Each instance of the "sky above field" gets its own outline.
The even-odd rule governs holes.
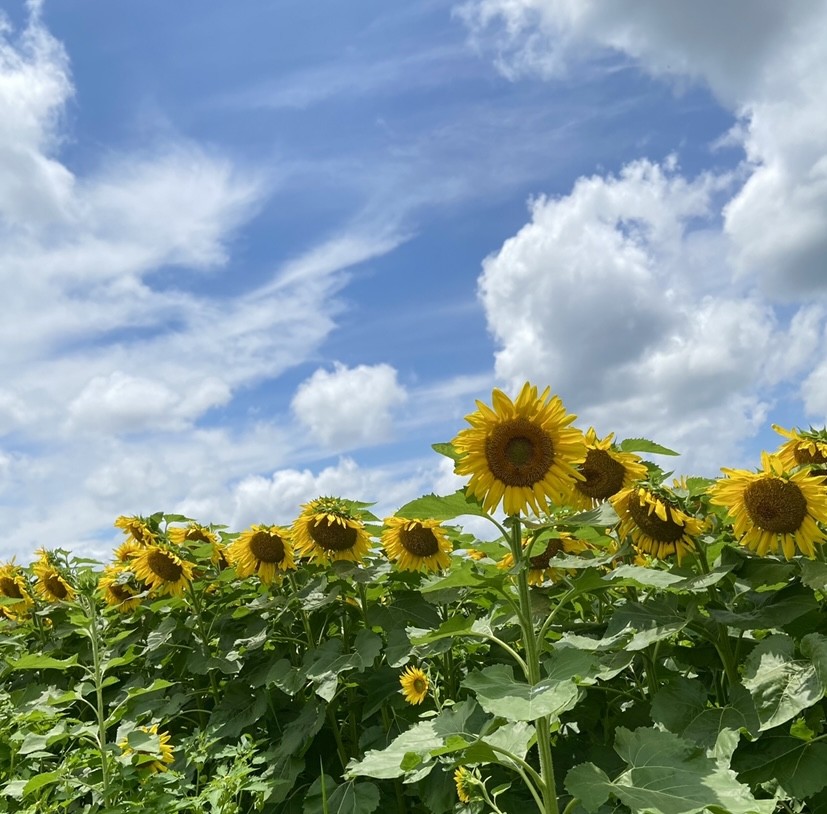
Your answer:
[[[303,502],[325,493],[376,502],[380,516],[426,491],[452,492],[460,482],[429,444],[450,439],[495,385],[514,395],[526,379],[559,394],[582,428],[656,440],[683,453],[662,462],[682,473],[716,475],[721,466],[751,467],[781,440],[769,426],[824,426],[827,402],[827,2],[621,0],[417,0],[162,1],[56,0],[43,3],[0,0],[0,263],[3,315],[0,325],[0,557],[27,562],[40,545],[103,557],[121,535],[111,526],[117,515],[172,511],[239,530],[252,523],[290,523]]]

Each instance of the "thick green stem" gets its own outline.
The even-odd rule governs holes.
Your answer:
[[[109,809],[111,805],[111,798],[107,746],[106,745],[106,721],[103,698],[103,668],[100,650],[97,607],[94,598],[86,597],[85,603],[89,625],[89,631],[92,650],[93,666],[93,678],[96,696],[97,739],[101,765],[102,793],[104,808]]]
[[[203,654],[208,663],[211,656],[208,636],[204,626],[201,601],[194,589],[192,582],[188,581],[187,584],[189,594],[192,602],[195,615],[196,627],[198,634]],[[215,703],[219,704],[219,690],[213,670],[207,667],[207,672],[210,683],[210,692]]]

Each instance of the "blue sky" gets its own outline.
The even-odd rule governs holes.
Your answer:
[[[777,445],[770,424],[823,426],[827,412],[827,89],[827,57],[817,35],[827,20],[827,3],[749,5],[705,1],[683,6],[644,0],[486,0],[417,2],[141,2],[4,0],[0,55],[0,269],[7,301],[0,339],[0,501],[6,530],[0,556],[27,560],[41,544],[103,556],[116,537],[115,516],[167,510],[240,529],[253,522],[289,523],[303,502],[325,492],[377,502],[381,514],[425,491],[451,491],[459,483],[429,445],[455,435],[468,411],[496,385],[513,392],[527,379],[558,392],[583,426],[624,437],[645,435],[683,451],[677,471],[714,475],[720,466],[754,466],[761,448]]]

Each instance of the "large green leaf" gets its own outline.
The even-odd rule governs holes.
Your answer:
[[[432,519],[442,521],[453,519],[460,516],[469,515],[487,517],[488,515],[476,499],[467,494],[464,487],[451,495],[441,496],[431,493],[411,501],[398,509],[395,516],[410,519]]]
[[[654,812],[658,814],[692,814],[706,809],[733,814],[771,814],[775,805],[773,800],[755,800],[747,786],[739,783],[733,772],[719,766],[696,747],[672,733],[643,728],[633,731],[621,727],[617,731],[615,749],[628,766],[614,781],[592,763],[575,767],[566,777],[566,786],[572,795],[579,797],[589,812],[594,812],[612,795],[634,812]]]
[[[798,799],[805,799],[824,789],[827,784],[827,743],[806,741],[784,734],[762,736],[755,742],[743,744],[735,753],[732,766],[742,780],[754,784],[774,781],[779,783],[788,796]]]
[[[339,785],[327,775],[321,775],[310,787],[306,794],[303,805],[303,814],[371,814],[379,805],[380,799],[379,790],[373,783],[349,781]]]
[[[544,716],[557,716],[575,706],[579,698],[580,690],[571,679],[562,680],[547,678],[533,685],[515,679],[511,666],[497,664],[471,674],[462,682],[464,686],[474,691],[481,706],[489,713],[514,721],[533,721]]]
[[[793,639],[785,634],[777,634],[768,637],[760,642],[750,654],[746,662],[743,683],[752,696],[761,723],[760,730],[766,730],[790,720],[803,710],[811,706],[823,697],[824,691],[812,662],[794,659],[795,644]]]
[[[362,629],[356,636],[351,651],[344,653],[344,641],[339,638],[331,638],[315,649],[306,653],[303,665],[307,676],[313,683],[317,694],[329,703],[335,694],[340,674],[352,670],[363,671],[372,665],[382,648],[382,638],[371,631]]]
[[[644,438],[631,438],[621,441],[618,445],[620,450],[626,452],[639,452],[672,456],[677,456],[681,454],[668,448]]]
[[[76,654],[64,659],[57,659],[49,656],[32,653],[27,654],[16,660],[9,662],[10,670],[17,670],[40,669],[54,669],[63,671],[71,667],[78,666],[78,658]]]
[[[687,626],[696,616],[694,603],[688,606],[679,604],[680,597],[671,595],[657,597],[642,603],[629,602],[616,611],[610,621],[606,631],[606,637],[610,638],[625,632],[633,632],[632,638],[623,644],[626,650],[641,650],[658,641],[669,638]],[[696,601],[693,597],[690,602]]]

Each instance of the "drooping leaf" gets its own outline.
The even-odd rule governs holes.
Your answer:
[[[52,657],[34,653],[24,655],[20,658],[9,662],[10,670],[47,669],[54,669],[63,671],[71,667],[78,666],[78,656],[75,654],[64,659],[57,659]]]
[[[348,781],[338,786],[330,776],[323,775],[311,785],[306,794],[302,810],[304,814],[371,814],[379,806],[380,798],[378,789],[373,783]],[[321,787],[324,782],[324,791]]]
[[[805,560],[801,561],[801,580],[807,587],[824,592],[827,591],[827,564],[816,560]]]
[[[579,798],[584,808],[591,814],[595,814],[610,798],[612,783],[604,771],[592,763],[585,763],[574,767],[566,774],[565,785],[567,789],[575,798]]]
[[[807,742],[785,734],[766,735],[751,743],[745,743],[735,753],[732,765],[741,780],[753,784],[777,781],[789,796],[798,799],[806,799],[827,787],[827,744],[820,742]]]
[[[409,502],[397,510],[396,516],[411,519],[431,519],[443,521],[466,515],[470,515],[486,517],[488,516],[478,501],[466,493],[467,489],[463,488],[451,495],[439,496],[431,493]]]
[[[644,438],[630,438],[622,441],[617,445],[622,452],[639,452],[663,455],[672,456],[679,456],[679,453],[661,445]]]

